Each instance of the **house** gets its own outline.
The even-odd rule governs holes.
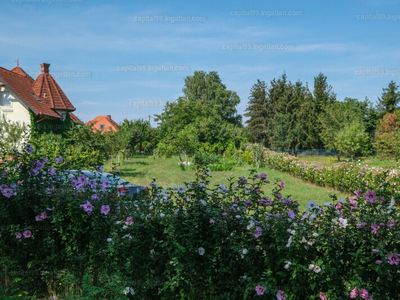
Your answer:
[[[82,123],[72,112],[76,110],[68,98],[54,79],[49,72],[49,68],[50,64],[41,63],[41,73],[35,80],[22,69],[18,66],[11,70],[0,67],[0,118],[3,114],[8,120],[16,122],[24,123],[31,126],[31,113],[33,113],[35,123],[39,123],[45,120],[54,121],[58,121],[61,125],[68,115],[71,121],[77,123]]]
[[[111,115],[105,115],[103,116],[98,116],[94,119],[90,121],[87,122],[86,125],[92,125],[94,129],[94,131],[101,131],[103,135],[104,132],[113,131],[117,132],[119,127],[119,126],[113,119],[112,121]]]

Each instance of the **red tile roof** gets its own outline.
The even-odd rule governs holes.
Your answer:
[[[35,115],[40,115],[53,117],[61,119],[63,117],[54,110],[60,110],[69,111],[72,122],[83,123],[71,112],[76,110],[65,94],[54,79],[48,72],[50,64],[41,63],[42,70],[42,74],[35,80],[30,76],[21,68],[18,66],[10,71],[1,67],[0,68],[0,82],[3,83],[29,107]]]
[[[28,107],[37,115],[42,115],[49,116],[57,118],[62,118],[59,114],[51,109],[44,101],[35,95],[34,91],[31,85],[25,76],[8,70],[0,67],[0,81],[4,83],[8,88],[22,100],[23,100]]]
[[[26,77],[26,78],[30,83],[32,85],[34,81],[34,79],[29,75],[21,68],[18,66],[13,69],[10,71],[16,73],[25,77]]]
[[[112,130],[114,131],[118,131],[119,125],[115,121],[111,119],[111,115],[106,115],[102,116],[99,116],[92,120],[87,122],[86,125],[93,125],[95,131],[101,130],[103,132],[101,133],[107,132]],[[100,129],[100,125],[104,125],[103,128],[104,129]]]
[[[42,64],[42,72],[37,78],[33,84],[33,88],[36,94],[45,101],[48,106],[53,109],[57,109],[73,111],[76,110],[69,100],[65,94],[54,79],[48,72],[49,64]]]

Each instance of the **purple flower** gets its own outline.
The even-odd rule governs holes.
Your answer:
[[[102,190],[104,190],[110,186],[110,184],[109,180],[106,180],[104,181],[99,185]]]
[[[283,189],[285,187],[283,182],[281,180],[280,185],[280,187]]]
[[[49,173],[52,175],[55,175],[56,174],[55,169],[52,165],[49,169]]]
[[[377,234],[378,231],[380,227],[378,227],[380,226],[376,224],[376,222],[372,225],[371,226],[372,230],[371,233]]]
[[[320,293],[320,299],[323,300],[327,300],[327,296],[325,295],[321,292]]]
[[[6,197],[9,198],[14,195],[14,193],[12,189],[10,188],[5,188],[2,190],[2,194]]]
[[[391,229],[393,229],[395,225],[395,222],[392,220],[390,220],[387,222],[387,226]]]
[[[240,184],[246,184],[247,183],[247,179],[246,178],[242,176],[241,178],[240,176],[239,183]]]
[[[20,239],[22,236],[21,232],[20,234],[19,232],[16,236],[17,239]]]
[[[132,217],[127,217],[126,221],[125,222],[126,225],[132,225],[134,222]]]
[[[222,214],[224,217],[228,216],[228,214],[229,213],[225,212]]]
[[[152,181],[149,185],[152,187],[156,186],[155,185]]]
[[[45,163],[49,163],[48,159],[45,155],[43,158],[43,160]]]
[[[382,264],[382,261],[380,260],[376,260],[376,262],[375,263],[379,265],[380,264]]]
[[[368,224],[365,222],[361,222],[359,223],[358,224],[358,228],[362,228],[366,226]]]
[[[89,201],[88,201],[84,204],[79,206],[82,207],[83,207],[84,211],[87,212],[91,212],[93,209],[93,207]]]
[[[262,229],[259,227],[258,226],[255,230],[254,235],[257,239],[258,238],[262,235]]]
[[[259,175],[260,178],[265,180],[266,178],[267,180],[267,175],[264,173],[263,173]]]
[[[388,257],[388,258],[390,265],[398,265],[400,261],[400,259],[398,255],[393,253],[392,255],[391,253]]]
[[[258,285],[255,287],[255,291],[257,292],[257,295],[263,295],[265,290],[265,287],[261,286],[262,285]]]
[[[57,159],[56,157],[56,163],[58,164],[62,162],[63,160],[63,158],[62,157],[58,157]]]
[[[367,195],[366,193],[365,199],[367,199],[367,203],[370,204],[374,203],[377,198],[376,193],[375,191],[367,191]]]
[[[354,194],[359,198],[361,197],[360,190],[356,190],[355,192],[354,190]]]
[[[96,166],[96,170],[99,172],[103,172],[103,166],[102,165],[100,166]]]
[[[277,195],[277,197],[279,200],[283,198],[282,197],[281,193],[278,192]]]
[[[23,234],[25,238],[27,238],[31,237],[31,231],[27,230],[23,233]]]
[[[238,186],[234,186],[236,187],[233,189],[237,191],[238,190]]]
[[[210,221],[210,225],[211,224],[215,223],[215,220],[214,219],[210,219],[209,223]]]
[[[35,150],[30,146],[30,145],[26,145],[25,148],[29,155],[30,154]]]
[[[376,253],[380,252],[376,249],[372,249],[372,252]]]
[[[277,295],[276,293],[277,300],[286,300],[286,297],[284,295],[282,290],[278,290]]]
[[[239,201],[236,197],[234,200],[234,203],[238,204],[239,202]]]
[[[110,208],[109,205],[102,205],[101,209],[101,213],[105,215],[106,215],[110,212]]]
[[[295,214],[291,209],[288,213],[288,217],[291,219],[294,219],[295,218]]]
[[[249,199],[247,199],[244,204],[246,207],[250,207],[251,205],[251,200]]]

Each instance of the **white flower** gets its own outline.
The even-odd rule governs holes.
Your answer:
[[[199,247],[198,250],[198,251],[200,255],[204,255],[205,253],[205,249],[203,247]]]
[[[320,235],[317,233],[313,233],[312,236],[314,237],[318,237]]]
[[[308,202],[307,205],[307,210],[311,210],[315,208],[319,208],[319,207],[314,200],[312,200]]]
[[[190,200],[189,196],[188,195],[186,199],[188,203]]]
[[[179,208],[174,210],[174,214],[177,215],[179,211]]]
[[[150,255],[151,253],[152,255],[155,254],[155,250],[153,249],[151,249],[150,251]]]
[[[112,240],[113,239],[109,238],[108,237],[107,242],[111,242]]]
[[[287,262],[284,267],[286,269],[288,269],[292,263],[291,262]]]
[[[293,235],[297,234],[296,233],[296,231],[295,230],[291,230],[290,234],[291,233]]]
[[[339,226],[343,228],[346,228],[348,226],[347,219],[339,218]]]
[[[303,235],[302,241],[301,239],[301,243],[306,243],[307,241]]]
[[[181,185],[177,187],[178,192],[181,193],[185,193],[185,186],[183,185]]]
[[[149,208],[151,211],[153,209],[153,205],[152,204]]]
[[[288,231],[286,232],[291,233],[292,230],[290,228],[286,230]]]
[[[242,217],[239,215],[234,216],[238,219],[240,219]]]
[[[250,219],[249,224],[247,227],[248,230],[252,228],[255,224],[253,220],[251,220]]]
[[[206,206],[207,204],[205,200],[203,199],[200,200],[200,201],[203,206]]]
[[[310,269],[308,270],[313,270],[315,266],[312,264],[310,264],[308,268]]]
[[[249,252],[248,251],[247,249],[243,249],[242,252],[243,255],[245,255]]]
[[[307,241],[307,244],[311,246],[315,243],[312,241]]]
[[[332,219],[332,222],[336,224],[338,223],[336,222],[338,222],[336,218]]]
[[[318,273],[322,270],[321,269],[319,266],[315,266],[314,268],[314,272],[317,273]]]
[[[347,202],[345,199],[341,198],[340,198],[338,202],[344,203],[348,203]]]
[[[330,202],[326,202],[325,201],[324,206],[329,207],[333,206],[332,205],[332,203]]]
[[[290,247],[293,240],[293,236],[290,236],[288,240],[288,242],[286,246],[286,247]]]
[[[152,218],[151,217],[151,215],[149,213],[147,216],[146,214],[146,219]]]
[[[129,227],[127,225],[122,225],[124,226],[121,228],[126,229]]]
[[[310,221],[314,221],[315,218],[317,218],[317,216],[315,212],[313,212],[313,213],[309,218]]]
[[[122,237],[122,239],[123,239],[127,237],[131,240],[133,238],[129,235],[131,234],[129,234]]]
[[[133,295],[135,294],[134,290],[130,287],[126,287],[125,292],[124,290],[125,295],[129,294],[129,293]]]
[[[166,215],[164,213],[160,213],[160,217],[162,218]]]

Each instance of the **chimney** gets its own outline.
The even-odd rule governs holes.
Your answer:
[[[111,115],[107,115],[108,118],[111,119]]]
[[[40,63],[41,69],[41,73],[44,74],[42,73],[48,74],[49,72],[49,68],[50,64],[46,63],[42,63],[41,65]]]

